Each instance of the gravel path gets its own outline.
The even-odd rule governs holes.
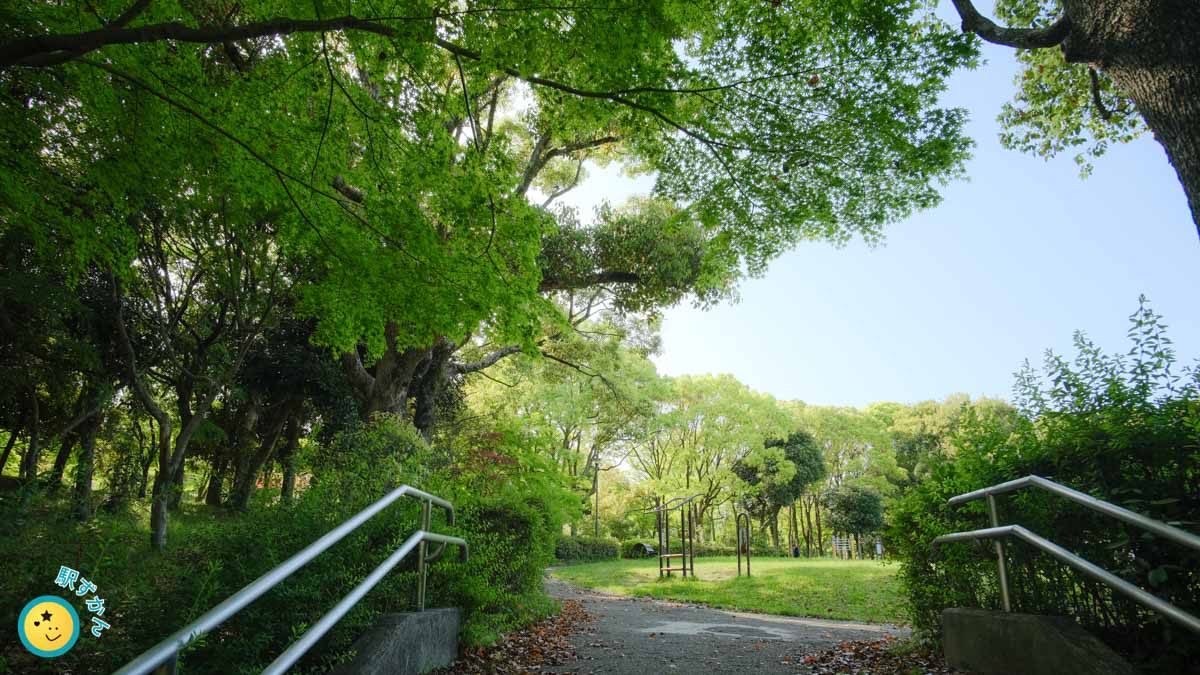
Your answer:
[[[804,657],[847,641],[879,640],[888,636],[905,637],[908,630],[896,626],[777,616],[720,610],[676,602],[610,595],[575,587],[557,579],[547,578],[547,591],[557,598],[577,600],[596,620],[591,632],[578,634],[570,638],[579,659],[564,670],[577,673],[624,673],[641,675],[648,673],[791,673],[805,672]]]

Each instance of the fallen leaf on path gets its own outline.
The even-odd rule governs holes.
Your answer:
[[[549,667],[561,666],[576,660],[577,656],[569,641],[571,636],[584,632],[594,620],[593,616],[586,612],[578,601],[564,600],[560,613],[520,630],[507,633],[501,640],[491,647],[463,650],[458,660],[448,667],[434,671],[438,675],[451,675],[514,674],[539,672]]]

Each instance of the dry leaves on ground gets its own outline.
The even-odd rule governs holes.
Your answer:
[[[939,654],[920,652],[894,652],[895,638],[888,638],[883,640],[844,642],[832,649],[798,659],[814,675],[960,675],[962,671],[948,667]]]
[[[569,637],[585,630],[595,618],[586,612],[578,601],[564,599],[561,612],[524,629],[508,633],[497,644],[490,647],[464,651],[456,662],[447,668],[435,671],[441,675],[517,675],[525,673],[541,673],[573,661],[576,655],[569,641]]]

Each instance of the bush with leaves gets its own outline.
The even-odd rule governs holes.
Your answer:
[[[855,486],[844,486],[829,495],[827,500],[828,514],[828,526],[831,531],[843,533],[858,537],[877,532],[883,526],[883,502],[879,494],[872,490]]]
[[[584,536],[560,536],[555,549],[555,557],[561,562],[583,562],[618,559],[620,551],[620,542],[613,538],[600,538]]]
[[[76,569],[99,586],[111,627],[99,640],[85,634],[72,651],[51,663],[33,656],[11,641],[0,646],[0,672],[110,672],[196,617],[391,490],[405,482],[447,499],[456,506],[457,524],[449,527],[435,508],[433,530],[466,538],[470,545],[470,563],[460,564],[452,551],[430,567],[427,605],[461,607],[464,611],[463,640],[468,645],[483,644],[550,611],[553,606],[542,590],[542,572],[553,559],[554,538],[576,502],[550,463],[525,450],[522,439],[498,434],[489,440],[488,451],[466,450],[451,455],[430,450],[408,424],[385,416],[340,435],[315,452],[316,478],[289,506],[278,501],[269,490],[260,490],[247,513],[218,511],[188,503],[171,522],[171,547],[158,554],[148,550],[139,514],[131,508],[80,525],[70,518],[68,497],[39,499],[24,507],[17,493],[0,493],[0,557],[7,562],[0,583],[0,613],[15,616],[29,598],[60,591],[53,583],[60,564]],[[400,499],[188,649],[181,660],[191,673],[256,673],[356,585],[419,526],[419,501]],[[298,672],[324,671],[347,658],[354,640],[381,614],[412,609],[415,603],[415,564],[411,556],[371,591],[300,664]]]
[[[928,479],[914,487],[890,509],[889,546],[903,558],[903,577],[916,627],[930,639],[939,636],[941,609],[956,606],[996,608],[999,604],[995,561],[991,543],[945,545],[935,556],[929,544],[937,535],[987,527],[986,505],[980,501],[954,508],[946,504],[952,496],[1028,475],[1039,475],[1151,517],[1194,531],[1200,528],[1200,375],[1194,367],[1175,371],[1175,356],[1160,317],[1149,310],[1143,297],[1139,310],[1131,316],[1131,350],[1120,356],[1105,355],[1081,333],[1075,334],[1076,357],[1072,362],[1048,352],[1041,377],[1028,364],[1017,375],[1015,398],[1021,413],[1015,425],[969,412],[953,442],[957,457],[936,463]],[[1018,542],[1007,546],[1011,598],[1016,611],[1070,616],[1142,665],[1146,672],[1183,673],[1200,659],[1200,646],[1186,630],[1112,593],[1106,586],[1083,578],[1051,558]],[[1001,523],[1019,524],[1193,614],[1200,614],[1200,554],[1041,491],[1027,490],[1000,497]]]

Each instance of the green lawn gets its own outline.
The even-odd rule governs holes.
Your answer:
[[[848,561],[832,559],[754,559],[752,565],[753,577],[737,577],[737,561],[734,556],[696,559],[696,579],[683,579],[676,573],[669,579],[658,579],[658,559],[609,561],[568,566],[554,569],[554,576],[580,586],[617,594],[651,597],[701,603],[715,607],[776,614],[877,622],[906,623],[896,564],[871,561]]]

